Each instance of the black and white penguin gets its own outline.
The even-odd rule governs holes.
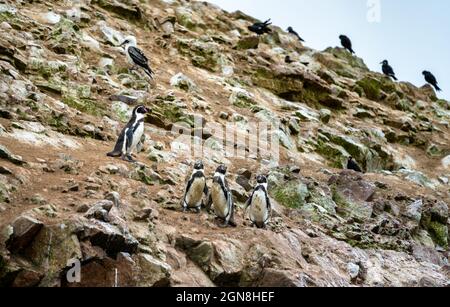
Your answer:
[[[137,66],[141,67],[148,76],[153,80],[154,71],[150,68],[148,59],[142,51],[137,46],[137,42],[135,36],[127,36],[121,45],[125,47],[125,51],[128,62],[133,66],[133,70]]]
[[[204,173],[204,166],[201,161],[197,161],[194,166],[193,172],[187,184],[183,201],[183,213],[189,209],[195,209],[199,213],[200,213],[204,195],[208,195],[208,190],[206,180]]]
[[[231,192],[228,185],[227,181],[225,177],[227,172],[227,167],[224,165],[220,165],[217,169],[214,176],[210,194],[207,206],[208,209],[212,207],[216,216],[220,219],[224,221],[223,226],[225,227],[229,225],[236,227],[236,224],[234,220],[234,205]]]
[[[132,117],[120,134],[113,151],[107,154],[107,156],[112,157],[122,157],[123,160],[130,162],[134,162],[132,154],[136,149],[143,135],[144,131],[144,120],[145,116],[149,111],[145,106],[141,105],[135,107],[132,113]]]
[[[267,177],[260,175],[257,178],[257,184],[251,196],[247,202],[245,208],[246,212],[248,209],[248,214],[252,224],[259,228],[265,228],[270,219],[272,209],[270,200],[268,194],[268,184]]]

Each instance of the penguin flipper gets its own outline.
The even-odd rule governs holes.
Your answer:
[[[131,153],[132,148],[131,148],[133,141],[133,129],[128,129],[126,132],[126,144],[125,149],[126,147],[126,153],[129,154]]]
[[[127,141],[125,139],[125,137],[126,129],[123,129],[120,134],[118,138],[114,148],[112,152],[107,153],[107,156],[110,157],[119,157],[124,153],[122,152],[123,146],[123,142]]]
[[[207,198],[206,206],[205,207],[208,213],[209,212],[211,211],[212,203],[213,203],[212,198],[211,192],[209,192]]]

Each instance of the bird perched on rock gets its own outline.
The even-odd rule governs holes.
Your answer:
[[[202,161],[197,161],[194,166],[194,169],[190,178],[187,184],[183,201],[183,211],[193,208],[199,213],[200,213],[203,200],[203,196],[208,194],[208,190],[206,182],[206,178],[204,174],[204,166]]]
[[[288,33],[289,33],[295,36],[300,40],[298,41],[304,42],[304,41],[299,35],[292,27],[288,27],[288,30],[287,28]]]
[[[220,165],[217,169],[214,176],[210,194],[207,206],[208,212],[212,205],[212,207],[215,213],[219,219],[223,220],[223,227],[227,227],[229,225],[236,227],[236,224],[234,220],[234,205],[231,192],[229,188],[228,183],[225,177],[227,172],[227,167],[224,165]]]
[[[363,173],[363,172],[360,167],[353,158],[354,157],[349,157],[348,160],[347,169],[362,173]]]
[[[257,184],[251,196],[247,202],[245,208],[249,210],[249,216],[252,224],[259,228],[265,228],[271,216],[271,211],[272,209],[270,200],[268,194],[268,184],[267,177],[260,175],[257,178]]]
[[[135,36],[127,36],[121,45],[125,47],[126,56],[130,64],[133,65],[132,70],[137,66],[141,67],[148,76],[153,79],[154,72],[152,70],[149,66],[149,62],[147,57],[145,55],[141,50],[137,48],[137,44]]]
[[[272,24],[270,19],[262,23],[256,23],[250,26],[248,26],[248,30],[252,32],[259,34],[257,35],[262,35],[266,33],[271,33],[271,29],[268,26]]]
[[[395,75],[395,73],[393,69],[389,64],[387,60],[385,60],[380,63],[381,65],[382,63],[382,70],[385,75],[392,78],[396,81],[398,80]]]
[[[285,63],[290,64],[294,62],[296,61],[292,60],[292,59],[288,54],[285,58]]]
[[[145,116],[149,111],[145,106],[139,105],[134,108],[131,119],[125,127],[120,134],[113,151],[107,154],[107,156],[112,157],[122,157],[123,160],[130,162],[134,162],[132,154],[136,149],[144,133],[144,120]]]
[[[346,49],[353,54],[355,54],[354,50],[352,48],[352,43],[350,39],[346,36],[344,35],[340,35],[339,37],[341,41],[341,45]]]
[[[437,91],[441,91],[441,90],[438,85],[437,79],[435,77],[431,72],[427,71],[423,71],[422,75],[423,74],[424,75],[426,82],[430,83]]]

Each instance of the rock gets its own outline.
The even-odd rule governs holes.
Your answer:
[[[238,41],[236,47],[239,50],[255,49],[259,49],[258,48],[260,41],[258,36],[247,36],[242,38]]]
[[[442,165],[444,169],[450,170],[450,155],[448,156],[447,156],[443,159],[442,160]]]
[[[99,202],[95,204],[89,209],[85,215],[86,218],[92,218],[105,222],[109,222],[110,220],[109,211],[113,208],[114,204],[115,203],[109,200],[105,200]]]
[[[347,270],[352,280],[356,279],[359,275],[360,271],[360,269],[359,265],[355,264],[350,262],[350,263],[347,264]]]
[[[427,247],[422,245],[414,244],[412,248],[412,254],[417,261],[422,262],[427,262],[435,264],[435,265],[440,266],[444,265],[443,259],[442,258],[438,252],[433,248]]]
[[[140,7],[134,3],[130,4],[127,4],[117,0],[104,1],[102,0],[92,0],[93,4],[97,4],[104,9],[112,13],[116,14],[134,22],[142,20],[143,15]]]
[[[109,256],[114,257],[117,253],[124,252],[133,254],[137,251],[138,241],[132,236],[123,231],[117,226],[96,220],[90,220],[90,222],[84,223],[83,231],[80,234],[80,240],[89,240],[92,245],[102,247]]]
[[[44,283],[46,278],[51,278],[53,273],[59,273],[62,269],[66,267],[69,260],[78,259],[82,259],[80,243],[75,233],[77,230],[77,225],[69,223],[63,223],[50,226],[48,225],[44,226],[24,253],[28,259],[38,266],[43,267],[45,266],[46,272],[46,277],[43,282]]]
[[[250,108],[255,105],[257,104],[252,94],[246,90],[241,88],[233,88],[232,94],[231,94],[229,98],[229,102],[233,105],[240,108]]]
[[[220,112],[219,116],[221,119],[228,120],[230,116],[228,113],[221,111],[223,112]]]
[[[105,195],[105,199],[112,202],[116,208],[119,208],[121,204],[120,196],[118,192],[116,192],[112,191],[114,192],[110,192]]]
[[[404,214],[405,216],[410,218],[414,220],[418,223],[419,223],[422,217],[423,202],[422,199],[419,199],[408,205]]]
[[[150,255],[146,254],[140,254],[137,256],[139,267],[140,267],[139,286],[144,287],[165,287],[169,286],[172,269],[169,265],[161,261],[156,259]]]
[[[31,217],[27,216],[21,216],[12,223],[13,231],[12,235],[7,242],[7,247],[10,251],[14,253],[18,253],[24,250],[33,241],[35,237],[43,227],[43,223]]]
[[[291,181],[289,182],[281,182],[275,186],[271,187],[269,185],[269,191],[272,196],[277,202],[286,207],[291,208],[298,208],[305,204],[305,200],[309,193],[307,186],[303,183],[299,181]]]
[[[85,204],[82,204],[78,206],[76,210],[77,213],[86,213],[89,209],[90,207],[89,206]]]
[[[191,58],[191,61],[194,66],[214,72],[218,72],[222,68],[227,66],[228,60],[221,54],[220,49],[220,45],[215,42],[211,41],[206,41],[194,39],[177,39],[177,48],[180,53],[187,56]]]
[[[11,287],[18,288],[27,288],[34,287],[38,286],[45,274],[31,270],[25,269],[26,270],[21,270],[17,275],[12,284]]]
[[[195,91],[197,87],[195,83],[190,79],[188,77],[181,73],[179,73],[171,78],[170,83],[171,86],[176,87],[188,92],[193,91]]]
[[[40,20],[44,23],[52,25],[54,25],[60,22],[61,18],[61,16],[51,11],[49,12],[40,14]]]
[[[242,187],[248,192],[249,191],[253,188],[249,181],[249,179],[242,175],[238,175],[236,178],[236,183],[240,185]]]
[[[21,165],[25,164],[25,161],[23,161],[22,157],[12,154],[5,146],[1,145],[0,146],[0,159],[4,159],[9,161],[17,165]]]
[[[377,186],[362,179],[361,175],[349,170],[346,170],[341,172],[339,176],[333,176],[330,178],[329,183],[333,191],[333,199],[337,205],[338,212],[344,215],[353,217],[363,221],[371,218],[373,209],[370,203],[372,200]]]
[[[281,270],[269,268],[265,268],[263,272],[262,277],[258,284],[259,287],[295,287],[295,288],[307,286],[303,278],[303,274],[299,271],[285,270]]]
[[[114,259],[107,257],[95,257],[87,261],[82,263],[80,274],[82,277],[79,283],[75,282],[68,282],[65,277],[66,275],[64,270],[61,280],[62,287],[137,287],[137,277],[139,270],[136,263],[128,253],[118,253],[116,258]]]

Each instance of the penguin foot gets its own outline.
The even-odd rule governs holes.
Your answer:
[[[195,208],[194,211],[195,209],[195,213],[200,214],[201,212],[201,208]]]
[[[127,162],[136,162],[131,155],[123,155],[122,157],[122,161],[123,160]]]
[[[219,224],[219,227],[222,228],[227,228],[228,227],[228,223],[226,222]]]

